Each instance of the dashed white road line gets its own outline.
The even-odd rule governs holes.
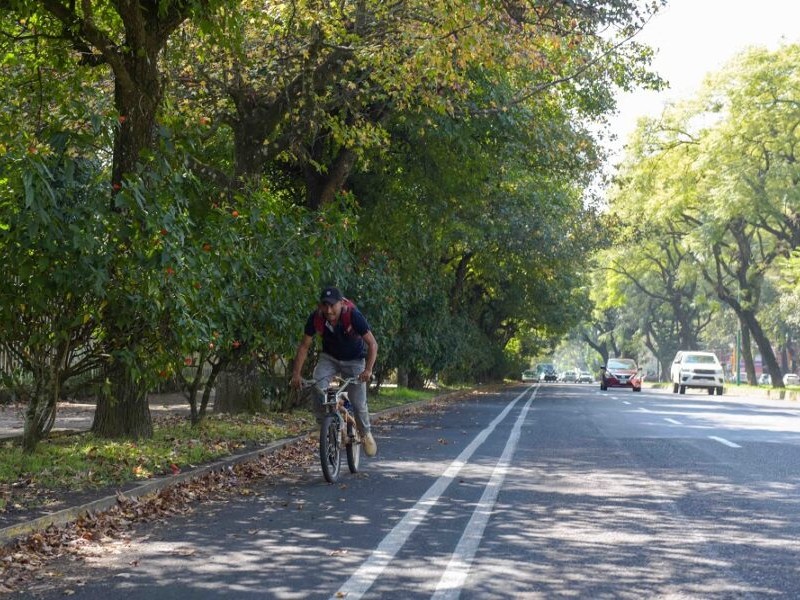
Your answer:
[[[627,405],[629,405],[632,403],[626,400],[623,400],[623,403]]]
[[[450,561],[438,584],[431,600],[457,600],[465,583],[486,526],[492,513],[501,487],[520,438],[521,428],[533,399],[533,395],[523,407],[516,421],[500,459],[497,464],[477,506],[464,530]]]
[[[735,443],[720,437],[716,436],[708,436],[710,440],[711,439],[732,448],[741,448],[741,446]]]
[[[681,425],[683,424],[679,421],[671,418],[665,418],[666,421],[675,425]]]
[[[468,462],[471,456],[505,418],[518,402],[531,389],[528,388],[510,403],[472,441],[452,462],[444,472],[431,486],[384,539],[372,553],[330,599],[345,598],[349,600],[362,598],[403,546],[417,526],[421,524],[425,517],[460,471]],[[539,387],[535,387],[527,405],[536,397]]]

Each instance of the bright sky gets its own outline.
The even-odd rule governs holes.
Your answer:
[[[619,139],[614,148],[618,153],[632,132],[640,116],[658,116],[668,102],[692,97],[707,74],[717,71],[739,52],[751,46],[763,46],[774,50],[783,43],[800,42],[800,0],[669,0],[668,5],[648,23],[637,39],[657,50],[652,66],[671,86],[662,92],[638,92],[619,96],[619,115],[611,121],[613,129]]]

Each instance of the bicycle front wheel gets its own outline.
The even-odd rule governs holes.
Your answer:
[[[356,428],[354,424],[348,422],[347,427],[347,434],[349,442],[346,446],[347,463],[351,473],[357,473],[359,468],[361,445],[360,441],[356,441]]]
[[[329,414],[325,416],[320,432],[320,442],[319,446],[321,466],[324,477],[329,483],[335,483],[338,479],[340,471],[341,456],[339,444],[339,421],[337,415]]]

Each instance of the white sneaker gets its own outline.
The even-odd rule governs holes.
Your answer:
[[[377,445],[371,433],[368,433],[364,436],[363,441],[364,451],[368,457],[372,457],[376,455],[377,451]]]

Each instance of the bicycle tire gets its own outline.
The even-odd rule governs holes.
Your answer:
[[[348,466],[350,473],[357,473],[359,468],[361,448],[361,443],[354,441],[356,438],[356,427],[351,423],[347,423],[347,436],[350,441],[346,446],[346,453]]]
[[[325,416],[320,432],[320,440],[319,447],[321,466],[324,478],[330,483],[335,483],[338,479],[340,471],[341,459],[338,431],[339,424],[337,415],[330,414]]]

